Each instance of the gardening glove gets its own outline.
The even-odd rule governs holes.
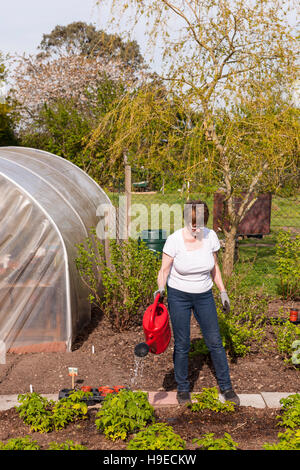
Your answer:
[[[229,313],[230,311],[230,303],[229,298],[226,291],[222,291],[221,293],[220,291],[221,303],[222,301],[223,310],[225,313]]]
[[[162,300],[164,296],[165,292],[165,289],[163,288],[158,289],[157,291],[155,291],[153,295],[154,295],[154,301],[158,293],[160,294],[160,299]]]

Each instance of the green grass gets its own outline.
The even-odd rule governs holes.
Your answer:
[[[264,244],[269,244],[269,246],[247,246],[247,244],[253,243],[253,239],[246,239],[240,242],[239,243],[239,259],[235,266],[235,273],[241,277],[241,285],[247,289],[245,290],[259,290],[264,295],[268,295],[274,297],[278,296],[278,278],[277,267],[275,258],[276,250],[275,245],[272,244],[274,240],[274,236],[272,235],[257,241],[256,244],[260,242]]]

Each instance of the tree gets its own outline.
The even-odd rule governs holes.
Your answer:
[[[97,30],[94,25],[83,22],[74,22],[64,26],[58,25],[48,34],[44,34],[39,47],[42,51],[39,57],[54,55],[62,56],[63,55],[83,55],[87,57],[99,57],[103,59],[113,59],[125,65],[134,69],[140,69],[145,64],[136,41],[123,41],[119,35],[106,33],[105,31]]]
[[[18,133],[22,145],[36,147],[53,152],[71,160],[100,182],[99,164],[84,153],[84,140],[108,109],[111,102],[139,79],[139,75],[145,73],[146,67],[135,41],[124,41],[117,35],[111,35],[83,22],[76,22],[66,26],[58,26],[49,34],[44,35],[39,48],[43,51],[35,56],[14,57],[15,66],[11,78],[13,83],[11,94],[20,117]],[[104,181],[106,172],[102,174]]]
[[[182,102],[185,109],[191,109],[202,115],[202,128],[198,125],[181,133],[186,144],[193,143],[191,148],[186,151],[191,153],[185,169],[190,175],[197,167],[197,175],[201,174],[204,181],[216,180],[224,194],[229,217],[230,227],[225,233],[225,247],[223,270],[225,277],[229,277],[233,271],[234,247],[239,223],[254,203],[260,191],[276,191],[282,182],[282,177],[288,172],[297,172],[299,161],[299,110],[293,106],[290,96],[291,87],[297,76],[297,45],[296,34],[289,22],[287,13],[292,6],[291,1],[273,0],[132,0],[128,2],[98,0],[99,9],[103,3],[110,3],[112,10],[112,22],[125,14],[128,5],[135,9],[134,21],[144,20],[149,34],[149,44],[161,43],[164,49],[163,57],[165,66],[164,78],[171,94],[175,94]],[[234,203],[235,197],[243,193],[243,201],[238,211]],[[122,144],[126,147],[126,135]],[[146,115],[143,124],[147,125]],[[196,142],[201,144],[197,150]]]
[[[14,127],[13,110],[9,103],[9,97],[2,95],[2,89],[3,91],[5,86],[1,87],[2,84],[5,85],[6,74],[6,70],[3,61],[3,57],[0,51],[0,146],[16,144],[17,141],[14,132]]]
[[[120,81],[129,83],[137,80],[138,74],[145,70],[145,65],[136,42],[125,42],[117,35],[112,35],[96,30],[94,26],[81,22],[77,22],[64,26],[56,26],[50,33],[43,36],[40,47],[44,52],[33,56],[14,57],[15,67],[12,74],[13,86],[11,92],[13,97],[18,105],[23,121],[23,125],[37,118],[45,103],[49,105],[59,100],[72,100],[82,107],[93,106],[97,101],[97,91],[102,82],[107,80]]]

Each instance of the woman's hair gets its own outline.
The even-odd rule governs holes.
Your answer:
[[[196,225],[196,206],[199,205],[203,205],[204,213],[204,225],[206,226],[208,221],[209,215],[209,210],[207,205],[205,201],[199,200],[190,200],[185,203],[185,206],[190,205],[192,205],[192,224],[195,225]]]

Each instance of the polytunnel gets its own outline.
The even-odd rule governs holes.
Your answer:
[[[97,209],[100,204],[111,205],[109,198],[96,182],[83,171],[68,160],[45,151],[21,147],[0,147],[0,347],[1,363],[5,362],[6,352],[70,351],[74,337],[91,319],[91,310],[87,289],[82,281],[76,267],[75,260],[77,253],[76,244],[83,242],[89,233],[89,229],[98,225]]]

